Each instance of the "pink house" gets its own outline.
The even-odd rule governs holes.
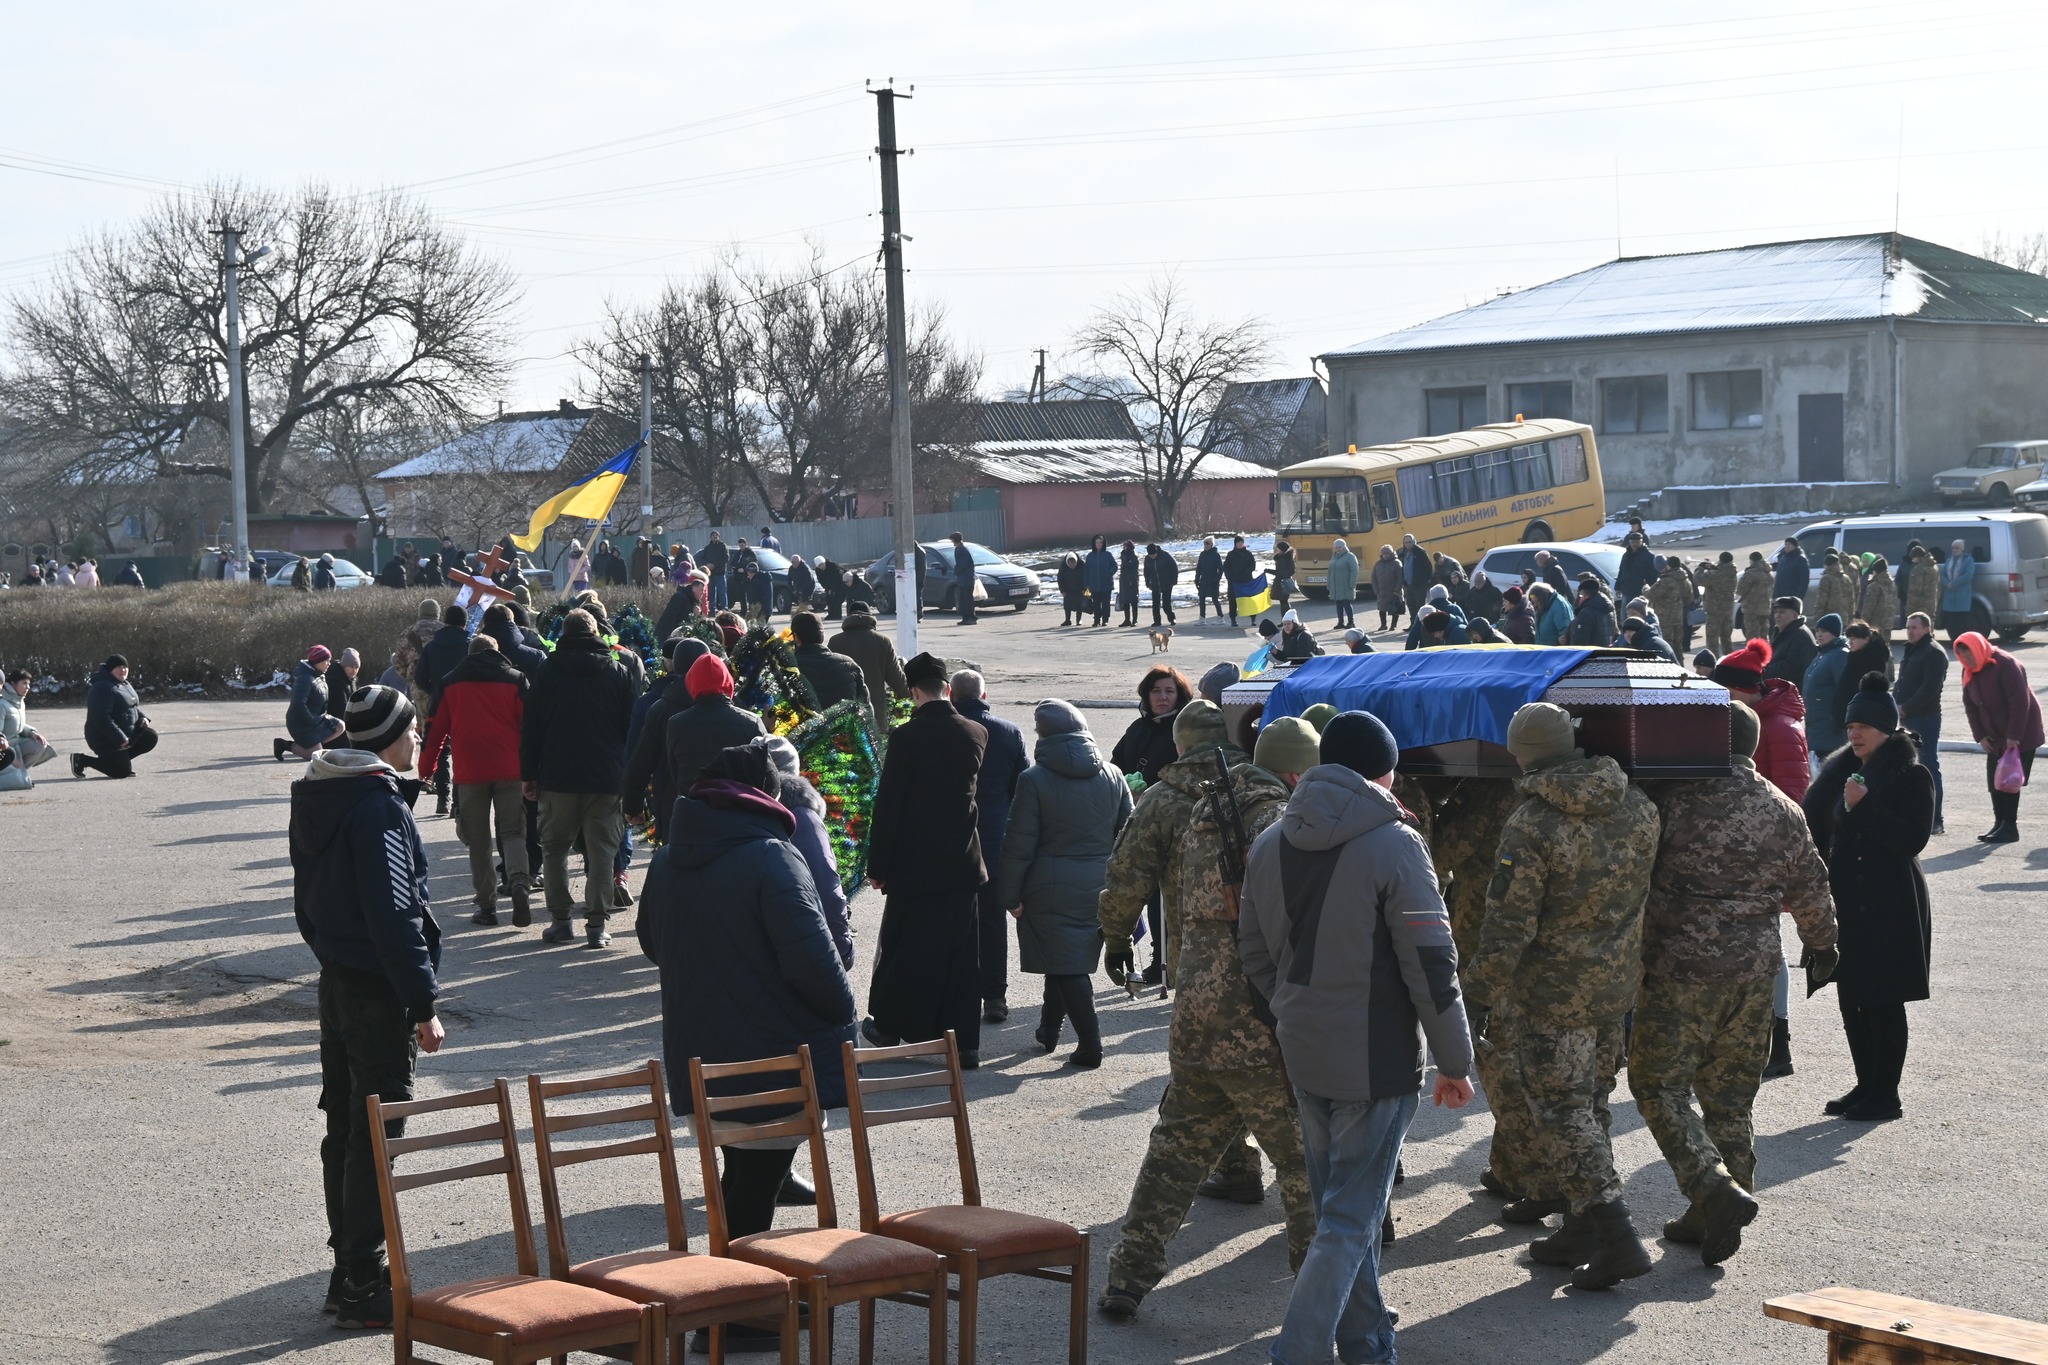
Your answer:
[[[983,404],[983,438],[961,453],[978,466],[985,482],[954,493],[954,510],[1002,508],[1009,550],[1085,544],[1093,535],[1144,540],[1154,532],[1152,510],[1145,493],[1142,470],[1149,453],[1122,404],[1105,400]],[[1179,539],[1210,532],[1265,532],[1274,527],[1275,474],[1265,466],[1215,453],[1204,456],[1177,507],[1172,533]]]

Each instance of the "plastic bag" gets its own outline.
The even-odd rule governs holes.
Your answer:
[[[1996,767],[1994,785],[1996,790],[2002,793],[2015,794],[2023,789],[2026,779],[2018,748],[2007,748],[1999,759]]]

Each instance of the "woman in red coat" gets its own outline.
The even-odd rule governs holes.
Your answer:
[[[2023,667],[2012,655],[1991,645],[1979,632],[1968,632],[1955,639],[1955,650],[1965,674],[1963,703],[1973,736],[1987,753],[1987,776],[1994,816],[1994,827],[1978,840],[1995,845],[2019,840],[2016,824],[2020,793],[2000,792],[1996,785],[1997,766],[2008,750],[2016,750],[2023,774],[2029,778],[2036,749],[2044,743],[2043,713]]]
[[[1773,658],[1770,644],[1762,638],[1752,638],[1740,649],[1723,657],[1709,675],[1709,680],[1727,688],[1732,697],[1750,706],[1758,715],[1761,736],[1753,759],[1758,772],[1796,803],[1804,797],[1812,775],[1804,723],[1806,709],[1797,685],[1780,678],[1764,678],[1763,672]]]

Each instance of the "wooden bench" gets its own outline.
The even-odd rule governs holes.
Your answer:
[[[1767,1316],[1828,1331],[1828,1365],[1918,1365],[1922,1362],[1967,1362],[1971,1365],[2048,1365],[2048,1325],[1856,1288],[1832,1287],[1770,1300],[1763,1306]]]

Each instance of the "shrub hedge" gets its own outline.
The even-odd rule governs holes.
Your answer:
[[[146,694],[173,691],[212,696],[268,694],[278,674],[288,675],[313,643],[359,650],[366,682],[382,673],[401,631],[417,619],[423,597],[445,606],[454,597],[451,590],[366,588],[316,593],[275,589],[256,584],[182,582],[151,590],[117,588],[12,590],[0,593],[0,668],[28,667],[45,699],[79,699],[91,674],[109,654],[120,653],[131,662],[131,680]],[[600,590],[609,610],[633,603],[656,618],[671,590],[627,588]]]

